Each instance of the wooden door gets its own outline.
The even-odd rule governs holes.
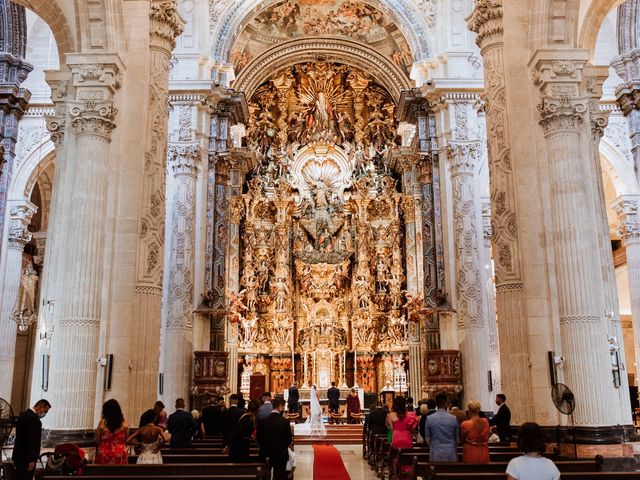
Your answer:
[[[250,380],[250,400],[260,400],[261,396],[265,392],[266,382],[266,377],[262,374],[256,373],[251,375]]]

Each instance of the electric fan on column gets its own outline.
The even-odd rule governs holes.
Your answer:
[[[0,398],[0,449],[4,454],[4,447],[11,434],[12,430],[15,425],[15,419],[13,410],[10,404],[4,399]],[[0,455],[0,457],[4,457],[4,455]]]
[[[573,440],[575,457],[577,458],[577,448],[573,418],[573,413],[575,409],[575,397],[572,391],[565,384],[557,383],[553,385],[551,393],[553,403],[559,412],[565,415],[569,416],[570,422],[569,430]]]

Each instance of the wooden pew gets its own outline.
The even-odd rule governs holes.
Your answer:
[[[452,463],[437,463],[431,464],[427,462],[421,461],[415,458],[411,471],[398,478],[404,478],[413,480],[419,478],[427,480],[443,479],[447,480],[467,478],[486,478],[481,475],[488,475],[493,480],[499,478],[503,480],[506,479],[506,469],[509,462],[493,462],[486,464]],[[603,462],[603,458],[599,455],[592,459],[561,461],[554,462],[562,474],[562,479],[568,473],[588,474],[601,472]]]
[[[561,475],[561,480],[637,480],[639,472],[566,472]],[[437,474],[433,476],[424,478],[430,480],[507,480],[507,473],[449,473]]]
[[[415,447],[411,449],[398,449],[390,448],[387,463],[389,467],[389,478],[403,478],[402,472],[405,471],[405,476],[407,471],[414,461],[422,463],[428,463],[429,459],[429,449],[424,447]],[[506,463],[513,458],[522,455],[517,449],[513,448],[508,450],[500,449],[497,451],[490,449],[490,458],[491,462]],[[556,453],[546,453],[546,457],[556,461]],[[458,453],[459,461],[462,462],[462,447],[458,447]]]
[[[97,476],[83,476],[82,479],[93,480],[175,480],[176,478],[179,480],[262,480],[263,478],[260,474],[254,475],[247,474],[247,475],[224,474],[216,475],[182,475],[178,477],[172,475],[166,476],[158,474],[152,475],[137,475]],[[45,476],[47,480],[67,480],[71,477],[65,476]]]
[[[197,476],[200,475],[208,476],[223,475],[248,475],[254,478],[266,478],[267,474],[266,466],[262,463],[225,463],[182,463],[151,465],[102,465],[90,464],[85,467],[85,476],[112,477],[127,477],[145,475],[151,476],[174,477]]]
[[[228,454],[192,454],[188,455],[176,454],[162,454],[163,464],[174,464],[178,463],[183,464],[196,464],[229,463],[230,461]],[[250,455],[250,459],[251,463],[260,463],[260,460],[256,451],[254,455]],[[135,464],[137,460],[137,455],[129,455],[129,464]]]

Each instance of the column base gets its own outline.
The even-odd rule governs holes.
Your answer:
[[[548,426],[542,428],[546,432],[548,441],[548,449],[557,449],[560,455],[571,458],[576,457],[576,452],[578,458],[588,458],[600,455],[606,458],[631,458],[640,455],[640,437],[633,425],[614,425],[612,426],[589,427],[581,426],[572,427],[566,426],[558,426],[554,427]]]
[[[95,430],[51,430],[45,429],[42,433],[42,447],[51,448],[64,443],[72,443],[82,447],[96,447]]]

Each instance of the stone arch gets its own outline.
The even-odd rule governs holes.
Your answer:
[[[55,148],[48,136],[44,136],[31,150],[29,153],[14,171],[8,191],[7,199],[18,199],[29,198],[40,173],[48,168],[50,164],[54,162],[55,157],[54,152]]]
[[[580,29],[577,40],[577,47],[589,49],[592,56],[595,49],[596,43],[601,26],[605,18],[611,10],[622,4],[626,0],[591,0],[586,10]]]
[[[282,0],[251,0],[244,2],[222,2],[228,8],[223,12],[210,12],[211,19],[217,25],[211,29],[212,43],[210,50],[214,61],[221,62],[229,62],[231,51],[237,37],[246,25],[255,15]],[[413,3],[407,0],[390,1],[378,0],[365,1],[391,17],[407,41],[412,51],[415,61],[425,60],[429,58],[431,50],[429,43],[429,37],[425,22],[416,21],[422,16],[422,10],[418,9]]]
[[[373,49],[358,42],[336,37],[315,37],[298,39],[283,43],[265,52],[251,62],[243,69],[233,85],[236,90],[244,92],[249,99],[257,87],[271,74],[281,69],[295,64],[322,59],[326,61],[345,64],[359,68],[369,73],[382,85],[389,91],[396,101],[400,98],[400,92],[411,88],[409,80],[399,67]]]
[[[64,11],[60,4],[60,0],[11,0],[14,2],[31,10],[48,24],[52,31],[58,48],[58,53],[60,57],[60,63],[64,64],[64,53],[73,52],[77,50],[77,43],[76,38],[73,32],[76,28],[75,18],[70,18]]]
[[[640,189],[633,168],[626,157],[618,147],[608,137],[603,137],[600,143],[600,152],[601,166],[603,171],[610,179],[616,190],[617,195],[640,194]]]

